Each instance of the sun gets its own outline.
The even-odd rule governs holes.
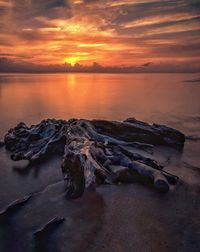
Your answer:
[[[65,62],[73,66],[81,59],[78,57],[69,57],[65,59]]]

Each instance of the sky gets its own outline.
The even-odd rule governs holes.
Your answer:
[[[121,67],[137,66],[152,67],[161,66],[168,69],[184,69],[196,70],[200,69],[200,0],[0,0],[0,68],[3,61],[4,64],[13,63],[17,64],[50,65],[61,65],[65,63],[72,65],[79,64],[88,66],[96,62],[100,65],[106,67],[114,66]]]

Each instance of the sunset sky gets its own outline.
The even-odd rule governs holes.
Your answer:
[[[36,64],[62,64],[66,62],[73,65],[76,63],[87,65],[97,62],[102,65],[106,66],[115,65],[139,65],[147,62],[160,63],[164,62],[171,63],[195,65],[199,64],[200,56],[200,0],[194,0],[88,0],[0,0],[0,58],[6,58],[16,61],[27,61]]]

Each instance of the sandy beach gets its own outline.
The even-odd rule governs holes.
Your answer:
[[[4,219],[0,229],[1,234],[0,245],[1,251],[32,251],[36,248],[42,251],[115,251],[119,252],[124,251],[199,251],[200,247],[199,234],[200,236],[200,205],[198,197],[199,191],[200,172],[198,167],[180,164],[167,167],[167,171],[179,174],[180,180],[177,186],[171,188],[170,192],[166,195],[160,194],[151,188],[137,183],[133,184],[103,185],[93,190],[91,189],[86,191],[82,198],[70,201],[66,201],[63,190],[63,184],[59,169],[54,169],[60,162],[59,158],[50,161],[45,164],[41,164],[29,171],[30,175],[36,169],[44,174],[49,170],[54,173],[53,177],[46,177],[49,185],[40,188],[28,203],[13,214]],[[35,242],[33,234],[35,230],[50,219],[57,216],[64,216],[66,221],[59,225],[44,237],[39,243]],[[1,149],[2,166],[6,164],[9,171],[9,165],[13,165],[13,161],[9,161],[7,152]],[[20,185],[27,193],[37,191],[35,187],[24,183]],[[12,191],[7,191],[6,198],[4,198],[4,203],[17,195]],[[7,179],[7,183],[1,186],[1,190],[9,187],[9,183]],[[23,175],[27,184],[29,179],[29,175]],[[187,156],[182,155],[182,160],[187,162]],[[24,194],[23,190],[19,190],[18,197]],[[190,142],[186,143],[185,150],[190,147]],[[200,143],[195,143],[195,149]],[[18,183],[14,179],[12,183]]]

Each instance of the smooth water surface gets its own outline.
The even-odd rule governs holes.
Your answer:
[[[0,75],[0,119],[1,123],[0,130],[0,138],[11,127],[15,126],[19,121],[23,121],[29,124],[38,122],[45,118],[61,118],[65,119],[72,118],[100,118],[116,120],[122,120],[128,117],[133,117],[151,122],[169,123],[178,118],[195,117],[199,115],[200,109],[199,95],[200,93],[200,85],[183,82],[185,80],[196,78],[199,75],[189,74],[13,74],[11,75]]]

